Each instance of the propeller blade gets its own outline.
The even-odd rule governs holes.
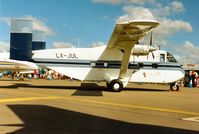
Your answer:
[[[150,46],[152,46],[152,33],[151,31],[150,40]]]
[[[151,54],[153,59],[155,59],[155,56],[153,52],[151,50],[147,56],[147,60],[149,58],[150,52]]]
[[[152,52],[151,51],[153,59],[155,59],[154,53]]]

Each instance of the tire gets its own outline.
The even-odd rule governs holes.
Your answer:
[[[170,90],[173,91],[179,91],[179,87],[178,83],[172,83],[170,86]]]
[[[123,88],[123,83],[119,80],[116,79],[116,80],[111,81],[109,85],[109,89],[110,89],[115,92],[120,92]]]

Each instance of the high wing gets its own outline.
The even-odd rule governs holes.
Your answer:
[[[128,69],[128,65],[132,49],[136,43],[137,45],[138,43],[138,41],[149,32],[160,24],[156,21],[142,20],[137,20],[135,21],[120,23],[116,24],[115,28],[109,41],[106,49],[118,49],[122,51],[124,53],[122,57],[121,68],[120,67],[119,79],[121,79],[125,77],[127,69]]]

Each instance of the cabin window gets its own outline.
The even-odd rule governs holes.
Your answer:
[[[160,54],[160,62],[165,62],[165,54]]]
[[[108,67],[108,63],[105,62],[104,65],[104,67]]]
[[[90,63],[91,67],[95,67],[96,65],[96,63],[94,62],[92,62]]]

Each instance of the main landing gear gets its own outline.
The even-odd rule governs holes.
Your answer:
[[[170,86],[170,90],[173,91],[179,91],[179,83],[177,82],[173,83],[171,83]]]
[[[121,80],[117,79],[114,80],[113,80],[109,83],[110,82],[106,82],[107,88],[115,92],[120,92],[123,88],[123,84]]]

